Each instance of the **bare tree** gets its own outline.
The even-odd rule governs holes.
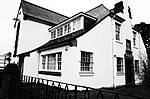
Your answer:
[[[144,74],[143,77],[144,77],[143,82],[144,84],[150,87],[150,24],[147,24],[143,22],[139,23],[141,24],[136,24],[134,27],[138,29],[142,37],[144,44],[146,48],[147,58],[147,65],[144,60],[143,62],[143,67],[144,71],[143,69]]]

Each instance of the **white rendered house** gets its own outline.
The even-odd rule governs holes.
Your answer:
[[[123,4],[124,8],[123,13],[114,14],[111,10],[108,9],[102,4],[86,12],[82,12],[78,13],[71,17],[68,17],[46,9],[30,3],[23,0],[21,4],[17,15],[16,22],[16,38],[15,43],[14,56],[19,57],[19,65],[24,75],[36,77],[58,81],[80,85],[83,85],[97,88],[104,87],[123,85],[130,84],[134,84],[136,79],[135,75],[138,71],[140,64],[141,54],[145,54],[145,48],[143,42],[139,33],[137,29],[132,28],[128,10],[128,4],[127,0],[123,0]]]

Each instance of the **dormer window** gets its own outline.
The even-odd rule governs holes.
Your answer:
[[[96,22],[97,19],[96,18],[86,14],[82,12],[81,12],[76,15],[65,21],[64,21],[57,25],[49,29],[49,31],[51,34],[51,39],[55,39],[61,37],[75,32],[78,31],[82,30],[86,28],[93,23]]]
[[[81,18],[79,18],[73,21],[73,30],[79,30],[81,26]]]
[[[51,31],[51,39],[57,38],[56,37],[56,30],[52,30],[54,31]]]
[[[57,29],[57,35],[58,37],[63,35],[63,27],[61,27]]]
[[[65,25],[64,28],[64,34],[70,33],[71,32],[71,28],[70,23],[69,23]]]

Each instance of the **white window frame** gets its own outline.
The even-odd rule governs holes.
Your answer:
[[[70,22],[69,22],[65,24],[63,24],[60,26],[51,30],[50,33],[51,33],[50,36],[51,34],[51,39],[53,39],[61,37],[70,33],[72,33],[81,29],[83,29],[84,25],[84,17],[82,16],[83,17],[78,17]]]
[[[46,67],[46,55],[42,55],[41,57],[42,59],[41,66],[42,64],[42,69],[45,69]]]
[[[123,58],[121,57],[116,57],[116,68],[117,74],[124,74],[124,65]],[[119,61],[120,59],[120,63]],[[118,63],[119,63],[119,64],[118,65]]]
[[[115,40],[121,42],[122,40],[122,34],[121,23],[117,22],[115,22]]]
[[[71,31],[71,23],[67,23],[69,24],[64,25],[64,34],[70,33]]]
[[[56,37],[56,30],[52,30],[54,31],[51,31],[51,39],[57,38]]]
[[[73,28],[72,26],[73,31],[77,31],[77,30],[81,29],[81,25],[82,21],[81,23],[81,17],[78,18],[73,21]]]
[[[90,52],[81,51],[81,55],[80,66],[80,72],[93,72],[93,54],[94,53]],[[83,56],[84,53],[85,56]]]
[[[57,37],[59,37],[63,35],[63,26],[57,29]]]
[[[41,70],[44,71],[61,71],[62,67],[62,52],[55,52],[57,53],[53,53],[41,55]],[[45,63],[45,68],[43,68],[43,62],[44,64],[43,57],[44,55],[46,57],[45,60],[46,58]],[[49,57],[52,55],[56,56],[55,57],[54,62],[49,62],[52,61],[53,61],[53,60],[52,56],[49,61]]]

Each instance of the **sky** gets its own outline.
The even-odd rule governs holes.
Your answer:
[[[79,12],[85,12],[101,4],[104,4],[108,9],[112,9],[114,7],[115,1],[116,0],[25,0],[27,1],[43,7],[51,10],[62,14],[70,17],[78,13]],[[12,51],[13,47],[15,29],[14,31],[14,22],[13,18],[15,18],[17,14],[17,13],[21,0],[1,0],[0,5],[0,44],[0,55],[2,55]],[[144,23],[150,24],[150,10],[149,12],[150,6],[150,1],[148,0],[127,0],[129,1],[129,5],[131,9],[132,17],[132,25],[137,24],[141,22],[146,22]]]

